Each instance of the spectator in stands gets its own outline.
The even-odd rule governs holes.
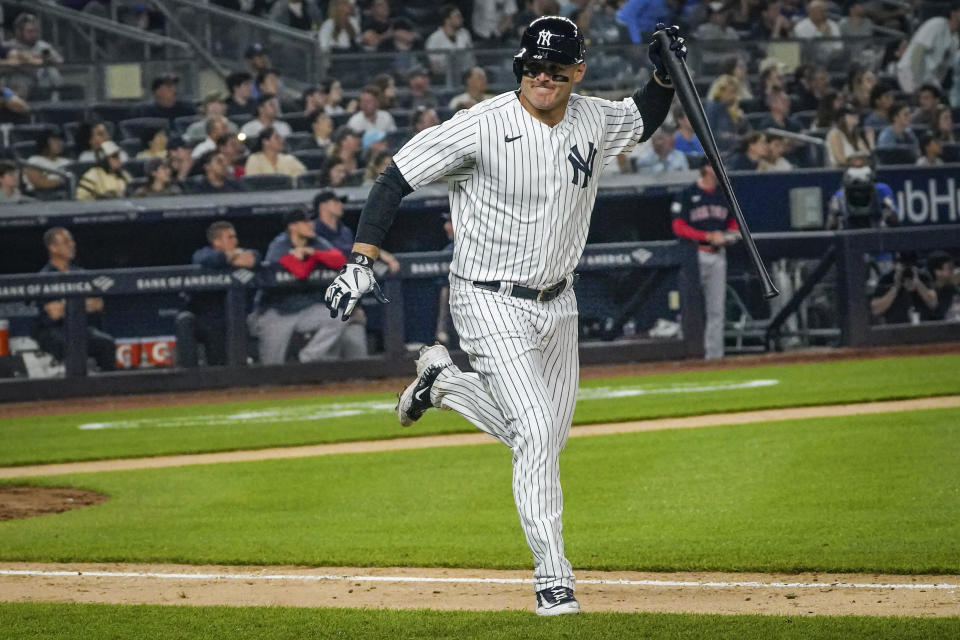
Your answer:
[[[268,94],[280,96],[280,83],[278,73],[273,68],[268,68],[260,71],[256,76],[255,85],[257,89],[257,95],[262,96]]]
[[[242,178],[245,174],[245,164],[246,148],[239,140],[236,135],[228,133],[218,137],[216,151],[223,155],[227,168],[228,176],[235,178]]]
[[[361,138],[358,134],[347,126],[343,126],[335,130],[331,137],[333,144],[330,149],[329,156],[341,159],[346,165],[348,173],[359,169],[359,157],[362,143]]]
[[[693,33],[693,37],[699,40],[739,40],[739,36],[735,29],[729,26],[729,13],[727,7],[723,2],[717,1],[707,3],[707,21],[699,25]]]
[[[869,100],[871,92],[877,83],[877,78],[871,69],[859,64],[854,64],[849,71],[845,87],[846,99],[851,104],[860,112],[865,112],[870,108],[870,104]]]
[[[34,79],[40,87],[55,87],[62,84],[62,78],[56,66],[63,64],[64,60],[60,53],[48,42],[40,39],[41,29],[39,20],[36,15],[29,13],[20,13],[14,21],[13,26],[14,39],[4,44],[10,49],[22,52],[19,60],[33,66],[38,66]]]
[[[179,77],[171,72],[156,77],[152,82],[151,87],[153,94],[153,100],[142,105],[137,113],[141,117],[154,117],[172,119],[183,116],[193,115],[196,111],[191,104],[178,100]]]
[[[19,171],[15,162],[4,160],[0,160],[0,204],[17,204],[31,202],[34,198],[22,194],[19,188]]]
[[[437,106],[437,99],[430,87],[430,74],[422,67],[416,67],[409,72],[408,79],[408,91],[406,96],[401,96],[401,107],[409,109],[417,109],[421,107],[434,108]]]
[[[751,131],[744,136],[741,140],[738,151],[732,154],[728,159],[726,163],[727,168],[732,171],[742,170],[756,171],[768,152],[766,138],[762,132],[758,131]]]
[[[120,147],[110,140],[106,140],[101,144],[97,153],[97,164],[86,171],[79,179],[76,190],[76,198],[81,201],[119,198],[125,196],[127,187],[131,179],[130,175],[122,169],[123,161]]]
[[[935,136],[929,134],[925,134],[921,137],[920,144],[920,150],[921,154],[915,163],[919,166],[935,166],[943,164],[942,153],[942,142]]]
[[[369,83],[370,85],[378,88],[379,92],[379,109],[389,110],[398,108],[397,97],[396,82],[392,75],[386,73],[382,73],[374,76]]]
[[[773,0],[766,3],[762,9],[758,20],[754,21],[748,36],[750,40],[774,40],[792,37],[792,25],[790,21],[781,11],[782,5],[778,0]]]
[[[421,37],[410,20],[401,17],[394,20],[388,37],[382,38],[377,51],[383,53],[392,53],[391,60],[391,67],[394,72],[402,75],[408,73],[410,69],[420,64],[414,51],[418,46]]]
[[[262,94],[257,100],[255,118],[247,122],[241,127],[240,132],[248,138],[253,138],[259,136],[259,134],[265,127],[272,126],[285,138],[292,133],[291,127],[284,121],[277,119],[277,115],[279,112],[279,104],[275,95],[271,94]]]
[[[481,48],[494,48],[500,45],[504,40],[505,36],[511,35],[509,43],[511,46],[514,40],[511,27],[518,8],[515,0],[473,0],[472,23],[472,31],[478,40],[477,46]]]
[[[322,24],[318,33],[318,42],[321,50],[339,53],[354,51],[359,47],[360,29],[360,24],[354,13],[355,6],[353,0],[331,0],[328,9],[328,17]]]
[[[169,139],[167,146],[168,150],[168,158],[173,174],[175,180],[178,184],[182,184],[190,174],[193,163],[191,156],[191,149],[180,136],[174,136]]]
[[[778,89],[766,94],[766,103],[769,110],[767,116],[759,122],[757,129],[763,131],[770,128],[780,129],[794,133],[800,133],[804,128],[802,124],[794,117],[790,115],[790,98],[783,89]]]
[[[619,9],[616,16],[620,23],[626,26],[632,42],[639,44],[645,44],[658,22],[670,25],[682,22],[681,15],[684,3],[671,0],[627,0]],[[523,23],[524,27],[530,23],[528,21]],[[549,14],[555,14],[552,10]],[[532,16],[537,17],[542,14]]]
[[[921,84],[930,83],[941,86],[947,71],[951,66],[958,49],[957,33],[960,28],[960,3],[953,2],[944,16],[933,17],[925,21],[913,34],[906,49],[897,64],[897,76],[902,90],[907,93],[913,93]]]
[[[40,349],[60,361],[64,360],[66,343],[64,325],[66,302],[63,298],[46,302],[42,306],[32,333]],[[98,329],[104,308],[103,297],[89,297],[84,300],[87,317],[87,329],[88,353],[93,357],[100,371],[113,371],[116,367],[116,352],[114,338]],[[74,264],[76,245],[71,233],[63,227],[54,227],[47,230],[42,237],[48,254],[48,262],[38,273],[72,273],[85,271],[80,267]]]
[[[26,123],[29,117],[30,107],[28,103],[11,89],[3,85],[3,78],[0,76],[0,123],[8,123],[19,124]]]
[[[688,170],[689,166],[685,155],[674,148],[673,131],[668,127],[660,127],[651,138],[651,148],[645,154],[633,159],[634,171],[646,175],[653,175],[671,172]]]
[[[448,71],[448,55],[452,52],[460,52],[456,57],[449,60],[453,65],[452,72],[455,78],[461,71],[474,66],[473,57],[470,51],[473,47],[471,35],[464,25],[463,15],[455,5],[447,4],[440,9],[441,24],[425,41],[425,50],[435,52],[444,52],[429,56],[429,62],[433,75],[443,77]]]
[[[882,324],[902,324],[911,323],[911,314],[919,314],[920,310],[926,306],[923,300],[935,294],[931,288],[931,281],[928,274],[918,267],[916,252],[902,252],[896,256],[894,269],[883,276],[879,280],[870,301],[870,312],[875,322]]]
[[[739,85],[738,94],[738,100],[744,101],[753,99],[753,95],[749,87],[748,68],[747,64],[744,58],[739,55],[735,55],[727,58],[723,63],[721,67],[721,74],[726,74],[734,76],[738,81]]]
[[[759,65],[759,77],[758,90],[757,94],[760,96],[766,96],[771,92],[785,89],[785,83],[783,74],[784,64],[777,59],[768,57],[762,60]]]
[[[310,113],[318,110],[322,110],[326,102],[326,95],[321,91],[319,86],[314,86],[306,88],[302,93],[300,105],[301,109],[304,113]]]
[[[347,179],[351,172],[346,162],[341,158],[337,156],[330,156],[322,167],[319,181],[322,186],[331,188],[335,188],[345,186]]]
[[[463,73],[462,81],[465,91],[453,97],[448,106],[451,110],[456,111],[463,109],[467,109],[493,96],[487,92],[487,79],[486,72],[480,67],[474,67]]]
[[[308,114],[307,118],[312,135],[307,142],[300,148],[305,149],[328,149],[332,143],[331,136],[334,128],[332,118],[320,108]]]
[[[908,39],[892,39],[886,43],[879,67],[878,71],[881,75],[896,77],[899,63],[908,46]]]
[[[177,365],[184,367],[194,367],[198,365],[196,342],[201,343],[204,347],[206,366],[218,366],[227,364],[226,349],[226,317],[222,292],[191,293],[186,311],[182,312],[176,317],[177,337]],[[231,223],[221,220],[213,223],[207,228],[206,237],[209,244],[194,252],[191,260],[192,264],[212,269],[224,269],[233,268],[254,269],[260,264],[260,254],[256,250],[240,248],[236,231]]]
[[[413,136],[426,129],[440,124],[439,118],[435,109],[427,107],[419,107],[415,112],[411,121],[411,130]]]
[[[327,101],[325,109],[329,115],[334,116],[346,113],[354,113],[357,108],[357,100],[350,100],[345,107],[343,104],[343,97],[342,86],[339,80],[335,79],[328,79],[320,83],[321,90],[327,95]]]
[[[838,117],[838,110],[846,104],[841,94],[835,91],[830,90],[823,95],[817,108],[817,113],[813,123],[813,129],[827,129],[835,125]]]
[[[925,83],[918,88],[917,95],[917,107],[911,114],[911,125],[925,127],[929,128],[936,117],[936,113],[939,107],[942,103],[943,94],[937,86],[929,83]]]
[[[197,161],[203,169],[203,177],[195,186],[193,190],[196,193],[233,193],[247,191],[246,185],[229,175],[229,164],[223,154],[217,151],[209,151]]]
[[[227,115],[227,104],[220,92],[213,92],[206,95],[200,109],[200,114],[202,118],[190,124],[183,136],[186,141],[191,144],[196,144],[201,142],[208,137],[209,133],[207,129],[207,119],[214,117]],[[237,126],[228,119],[227,124],[228,130],[232,133],[237,133]]]
[[[859,116],[856,110],[850,105],[843,105],[837,112],[836,122],[826,135],[827,154],[827,165],[831,167],[847,167],[849,157],[855,154],[869,154],[871,149],[859,125]]]
[[[882,130],[877,138],[876,148],[892,147],[904,145],[912,148],[915,156],[919,154],[919,143],[915,135],[910,129],[910,109],[906,104],[897,102],[889,109],[888,116],[891,124]]]
[[[875,24],[866,16],[866,5],[864,0],[850,0],[846,6],[846,16],[839,21],[838,26],[840,35],[846,42],[846,58],[852,60],[857,60],[870,43],[868,39],[873,35]]]
[[[206,132],[206,138],[192,149],[190,158],[195,159],[216,148],[218,139],[225,134],[230,134],[229,120],[224,115],[214,116],[207,117],[204,124]]]
[[[698,139],[682,106],[678,104],[673,107],[672,113],[677,129],[674,135],[674,148],[679,151],[685,154],[704,154],[703,147]]]
[[[110,136],[103,122],[95,120],[90,120],[81,123],[77,130],[75,138],[80,151],[78,158],[78,162],[98,162],[97,153],[103,143],[110,140]],[[121,149],[120,156],[124,163],[129,159],[125,151]]]
[[[301,363],[341,357],[360,357],[366,354],[365,336],[361,345],[356,332],[346,330],[351,324],[332,317],[322,301],[323,285],[309,280],[308,276],[316,267],[338,269],[345,264],[346,256],[326,241],[317,237],[312,220],[312,212],[304,207],[288,212],[284,217],[285,230],[272,240],[266,252],[265,262],[270,265],[279,265],[294,275],[300,284],[295,288],[286,287],[260,290],[257,301],[257,311],[251,318],[251,332],[259,338],[260,362],[265,365],[283,364],[294,331],[310,331],[314,334],[296,356]]]
[[[23,169],[25,180],[36,190],[56,189],[64,184],[63,178],[56,174],[44,171],[63,171],[73,161],[63,156],[64,144],[63,136],[59,130],[44,129],[38,134],[36,142],[36,152],[28,158],[27,165]]]
[[[377,51],[381,44],[389,40],[392,36],[391,8],[388,0],[373,0],[367,10],[363,12],[361,20],[361,35],[360,39],[363,49],[367,51]]]
[[[269,19],[279,24],[306,31],[316,31],[322,22],[322,14],[315,0],[275,0],[268,14]]]
[[[879,83],[871,90],[869,101],[871,111],[866,115],[863,121],[863,126],[868,137],[872,137],[874,142],[879,131],[889,125],[888,114],[890,108],[894,102],[894,91],[892,87],[883,83]]]
[[[174,180],[171,166],[166,158],[152,157],[146,162],[144,171],[148,181],[134,192],[134,197],[150,197],[173,196],[182,194],[182,190]]]
[[[359,96],[359,110],[348,120],[347,125],[351,130],[361,133],[373,129],[389,133],[396,131],[396,126],[392,116],[389,112],[379,108],[380,102],[380,93],[377,87],[369,85],[364,87]]]
[[[362,150],[359,163],[361,166],[369,168],[368,165],[370,159],[381,152],[386,151],[388,146],[387,139],[387,134],[378,130],[369,130],[363,134],[361,140]]]
[[[261,71],[271,68],[270,59],[263,45],[258,42],[256,42],[249,45],[245,52],[245,58],[251,82],[250,95],[253,100],[257,100],[260,96],[258,89],[253,81]]]
[[[773,134],[766,134],[767,141],[766,148],[766,153],[758,164],[758,171],[788,171],[793,169],[793,164],[784,157],[789,148],[788,142],[784,137]]]
[[[620,0],[581,0],[582,6],[574,10],[569,16],[581,29],[587,39],[593,44],[613,44],[629,42],[630,38],[627,28],[618,20],[616,15],[620,5]]]
[[[255,101],[252,97],[252,88],[253,76],[245,71],[231,73],[227,78],[226,82],[229,94],[230,94],[226,101],[226,115],[252,114],[255,109]]]
[[[932,136],[936,137],[942,142],[956,142],[956,136],[954,132],[954,127],[951,108],[949,106],[941,104],[937,108],[933,119],[930,125],[929,132]]]
[[[720,75],[712,84],[708,93],[708,99],[705,105],[705,113],[716,140],[718,148],[722,153],[735,148],[738,143],[740,135],[746,132],[747,126],[747,121],[738,103],[739,82],[731,75]]]
[[[317,236],[327,241],[346,256],[351,253],[354,241],[354,236],[352,230],[342,222],[343,214],[343,203],[347,201],[347,197],[338,197],[333,191],[325,190],[318,193],[313,199],[313,209],[317,217],[314,226]],[[397,273],[401,267],[393,254],[382,250],[377,260],[384,263],[391,273]]]
[[[370,154],[370,159],[367,164],[364,173],[363,182],[367,184],[372,184],[377,178],[386,168],[393,159],[393,155],[391,151],[387,150],[383,150]]]
[[[136,155],[137,158],[159,158],[166,159],[168,155],[167,145],[168,141],[167,127],[150,127],[143,130],[140,137],[141,143],[145,148]]]
[[[957,320],[947,317],[958,298],[957,286],[960,282],[960,274],[956,269],[956,261],[950,253],[938,250],[928,254],[926,262],[927,269],[932,278],[932,284],[928,290],[918,289],[918,293],[922,303],[919,307],[921,320],[926,321]]]
[[[823,97],[830,89],[830,79],[826,68],[822,66],[813,66],[804,64],[798,66],[795,72],[795,86],[792,93],[798,97],[794,102],[794,108],[798,111],[805,111],[817,109]]]
[[[259,151],[250,155],[245,166],[245,175],[280,174],[295,178],[304,173],[307,169],[297,158],[290,154],[283,153],[284,145],[284,140],[274,127],[265,127],[258,136],[258,143]]]
[[[794,26],[793,33],[794,37],[803,40],[833,39],[833,42],[825,43],[818,43],[805,48],[805,58],[825,64],[829,64],[839,59],[843,54],[843,44],[839,42],[840,32],[838,24],[828,17],[828,4],[823,0],[812,0],[807,6],[807,17],[801,20]]]

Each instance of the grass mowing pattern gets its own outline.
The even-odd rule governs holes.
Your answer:
[[[273,640],[348,638],[353,640],[412,639],[555,640],[559,639],[620,640],[627,638],[649,638],[733,640],[889,639],[904,640],[952,640],[960,636],[960,618],[919,619],[913,618],[739,616],[660,614],[584,614],[544,620],[526,612],[464,612],[232,607],[125,606],[36,603],[0,604],[0,639],[73,640],[123,637],[128,640],[200,640],[214,638]]]
[[[802,570],[910,573],[960,573],[960,464],[960,410],[940,410],[572,439],[561,461],[566,501],[565,534],[568,555],[577,569],[792,571]],[[0,523],[0,560],[180,562],[191,563],[530,568],[530,559],[518,525],[510,489],[510,453],[504,446],[493,445],[67,476],[32,481],[49,486],[75,485],[108,493],[113,498],[103,505],[51,516]]]
[[[474,427],[452,412],[428,412],[414,429],[400,429],[391,410],[363,415],[319,420],[311,419],[269,424],[252,416],[229,426],[221,425],[81,431],[76,427],[83,423],[151,417],[180,417],[312,406],[347,401],[395,402],[390,394],[359,394],[348,396],[169,407],[0,420],[0,465],[12,465],[299,445],[353,440],[397,438],[449,432],[475,432]],[[790,406],[858,402],[960,393],[960,380],[944,372],[960,370],[960,355],[890,358],[700,372],[693,372],[584,381],[583,388],[637,386],[650,389],[674,385],[733,383],[759,379],[778,379],[778,385],[751,389],[674,394],[652,394],[613,399],[579,401],[574,421],[579,424]]]

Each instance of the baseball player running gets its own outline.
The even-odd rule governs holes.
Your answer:
[[[581,609],[574,595],[575,577],[564,552],[559,457],[568,437],[578,388],[577,313],[573,271],[584,249],[602,165],[651,136],[666,116],[674,93],[662,56],[673,54],[683,58],[687,51],[676,27],[668,28],[671,52],[663,51],[655,38],[648,51],[656,72],[645,87],[623,101],[615,102],[571,93],[586,72],[584,38],[574,21],[551,16],[535,19],[525,30],[512,65],[520,88],[483,101],[441,125],[424,130],[403,146],[375,183],[363,208],[351,257],[324,297],[332,313],[349,317],[361,296],[372,291],[382,303],[385,299],[371,269],[402,198],[421,185],[440,180],[447,181],[455,242],[449,277],[451,316],[474,373],[465,373],[453,364],[445,347],[439,344],[423,348],[416,363],[417,377],[400,395],[396,413],[404,427],[414,423],[430,407],[457,411],[483,431],[505,444],[513,451],[513,491],[521,524],[533,555],[537,613],[541,615],[575,614]]]

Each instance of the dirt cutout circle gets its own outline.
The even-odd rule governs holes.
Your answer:
[[[0,491],[0,521],[27,518],[47,514],[62,512],[103,503],[109,499],[108,495],[80,489],[71,488],[24,486],[1,486]]]

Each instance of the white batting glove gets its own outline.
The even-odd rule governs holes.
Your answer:
[[[342,311],[341,320],[348,320],[362,296],[372,291],[379,302],[384,303],[388,302],[375,278],[372,268],[373,260],[362,254],[355,253],[350,256],[350,261],[343,267],[335,280],[330,284],[325,293],[324,300],[330,311],[332,319]]]

